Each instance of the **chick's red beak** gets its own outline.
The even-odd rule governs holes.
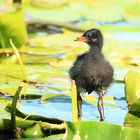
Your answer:
[[[81,41],[86,42],[88,39],[82,35],[78,37],[77,38],[75,41]]]

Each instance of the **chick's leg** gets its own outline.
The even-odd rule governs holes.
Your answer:
[[[82,116],[82,98],[80,94],[80,90],[81,91],[79,87],[77,87],[77,102],[78,116],[79,120]]]
[[[100,121],[104,121],[105,117],[104,116],[104,110],[103,99],[104,91],[100,91],[99,93],[98,102],[98,109],[100,116]]]

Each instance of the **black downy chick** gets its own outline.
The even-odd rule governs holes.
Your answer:
[[[98,94],[98,109],[100,116],[100,121],[104,121],[104,115],[103,96],[107,88],[108,88],[110,84],[113,80],[113,69],[112,67],[107,60],[106,60],[101,52],[103,45],[103,37],[101,31],[95,28],[87,31],[82,35],[75,40],[78,41],[82,41],[88,44],[90,48],[88,52],[85,53],[78,56],[77,59],[71,68],[69,72],[71,79],[75,80],[76,85],[77,89],[77,100],[78,114],[78,118],[81,118],[82,112],[82,99],[80,93],[84,91],[84,92],[88,92],[88,94],[89,94],[94,91],[96,91]]]

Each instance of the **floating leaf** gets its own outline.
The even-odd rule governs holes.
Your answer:
[[[0,109],[1,113],[0,118],[0,130],[10,129],[11,125],[11,115],[10,113],[5,110],[7,109],[5,109],[8,104],[11,103],[11,100],[7,99],[4,99],[0,98]],[[19,117],[16,117],[16,121],[17,127],[22,128],[27,128],[32,126],[35,121],[31,120],[26,120],[26,121],[23,119]]]
[[[74,139],[76,140],[83,139],[87,139],[92,140],[90,139],[99,140],[105,139],[103,140],[108,140],[113,138],[113,140],[122,140],[126,139],[131,140],[136,140],[140,139],[140,131],[136,129],[130,128],[125,127],[117,125],[105,123],[104,122],[88,121],[79,121],[81,122],[73,123],[67,122],[67,136],[66,140],[70,140]]]
[[[114,1],[111,0],[107,1],[111,4],[110,5],[104,1],[97,1],[93,3],[94,2],[92,0],[84,1],[75,0],[77,1],[71,1],[67,2],[63,5],[56,5],[56,3],[55,2],[52,6],[51,4],[51,8],[47,8],[47,10],[46,12],[46,8],[38,8],[38,11],[37,11],[35,6],[26,7],[26,12],[31,15],[37,18],[43,19],[51,21],[57,21],[55,22],[61,21],[65,22],[72,21],[77,21],[77,20],[82,18],[99,21],[115,21],[121,19],[123,14],[123,10],[122,9],[128,5],[128,2],[126,0],[122,2],[122,1],[118,3],[116,2],[114,5]],[[42,7],[50,7],[50,3],[48,2],[43,2],[42,5]],[[36,6],[41,6],[41,3],[37,3],[36,1]],[[111,13],[112,9],[115,12]],[[99,11],[104,11],[104,15],[103,13]],[[93,14],[90,13],[94,13],[94,17]],[[59,2],[60,4],[62,3],[60,2]],[[111,8],[110,6],[111,5]],[[105,9],[107,10],[104,10]],[[80,23],[80,20],[79,21]]]
[[[129,111],[139,117],[140,117],[140,98],[139,98],[135,100],[135,103],[134,101],[130,107],[129,106]]]
[[[138,129],[140,129],[140,118],[136,116],[129,112],[128,114],[127,112],[125,119],[124,124],[126,127],[130,127]]]
[[[47,137],[47,140],[62,140],[64,136],[64,134],[57,134],[59,135],[54,135]]]
[[[132,105],[133,104],[133,109],[135,105],[133,103],[135,103],[138,98],[140,98],[140,73],[133,71],[129,71],[126,76],[125,79],[125,92],[126,100],[128,104],[128,105]],[[136,104],[140,101],[138,100]]]
[[[138,0],[137,1],[127,7],[126,7],[125,11],[125,15],[126,19],[131,21],[140,23],[140,5]]]
[[[24,90],[22,90],[21,95],[24,99],[26,99],[31,98],[29,99],[42,97],[40,96],[44,93],[46,93],[46,88],[43,88],[43,86],[41,90],[40,88],[35,86],[36,85],[30,85],[27,83],[23,83],[24,85]],[[11,81],[9,82],[0,82],[1,86],[0,84],[0,91],[4,93],[10,95],[8,94],[13,95],[14,95],[17,88],[19,84],[20,86],[20,82],[16,81]]]
[[[39,124],[34,124],[33,126],[25,130],[23,134],[22,135],[23,137],[28,138],[34,138],[43,137],[44,135]]]
[[[54,120],[54,121],[55,124],[48,123],[46,117],[41,116],[29,115],[27,116],[23,116],[27,118],[23,118],[16,116],[16,123],[18,128],[26,129],[25,131],[24,138],[25,136],[32,137],[40,137],[44,135],[42,131],[42,129],[47,130],[53,131],[53,130],[57,132],[58,131],[63,134],[66,128],[65,124],[60,120]],[[7,113],[7,109],[11,109],[10,108],[9,102],[11,105],[11,100],[7,99],[1,99],[0,97],[0,109],[1,113],[0,118],[0,132],[1,130],[5,131],[10,129],[11,127],[11,115],[8,111]],[[28,117],[31,117],[30,120],[26,120],[30,118]],[[50,117],[50,121],[53,121]],[[18,113],[20,112],[16,112],[16,114]],[[43,121],[40,121],[41,120]]]
[[[50,93],[52,94],[46,93],[48,94],[44,94],[41,98],[41,101],[46,101],[44,100],[51,99],[57,97],[72,96],[69,94],[54,94]]]
[[[120,108],[120,106],[116,104],[113,96],[105,96],[103,97],[104,105],[107,106],[114,108]],[[88,103],[92,104],[93,106],[97,106],[98,98],[97,97],[92,95],[89,95],[85,97],[82,99]]]
[[[16,108],[16,116],[18,116],[25,119],[26,118],[28,120],[43,121],[48,122],[53,124],[54,123],[59,123],[59,124],[63,123],[63,121],[59,119],[45,117],[45,116],[38,115],[34,115],[34,112],[33,114],[31,113],[32,114],[27,114],[21,111],[21,110],[20,106]],[[11,112],[11,104],[10,104],[6,106],[6,110],[9,112]]]

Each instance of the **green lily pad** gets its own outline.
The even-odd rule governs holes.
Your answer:
[[[62,140],[64,136],[64,134],[59,134],[57,135],[53,135],[46,138],[48,140]]]
[[[41,99],[41,103],[47,102],[47,100],[55,98],[71,97],[71,93],[62,94],[58,94],[48,93],[43,95],[42,95]],[[106,106],[108,106],[114,108],[120,108],[120,106],[115,103],[114,98],[115,97],[110,96],[107,96],[103,97],[105,107]],[[98,98],[92,95],[87,95],[89,96],[83,97],[83,101],[84,101],[91,104],[91,105],[96,106],[97,106],[98,99],[96,99]]]
[[[10,117],[8,112],[4,110],[6,109],[5,108],[10,102],[11,104],[11,100],[5,99],[0,98],[0,109],[1,113],[0,118],[2,118],[9,119]],[[0,124],[1,124],[1,123],[0,122]],[[1,126],[0,125],[0,127],[1,127]]]
[[[17,106],[16,111],[16,116],[23,118],[26,118],[28,120],[43,121],[51,123],[59,123],[59,124],[63,123],[63,121],[59,119],[51,118],[50,118],[43,116],[39,115],[27,114],[21,111],[20,106],[21,105]],[[8,104],[5,109],[7,110],[5,111],[11,112],[11,104]],[[46,125],[47,127],[49,126],[47,125]]]
[[[9,82],[11,80],[19,81],[23,79],[24,79],[23,76],[22,72],[21,71],[20,66],[15,64],[16,65],[10,64],[12,65],[8,64],[0,64],[0,73],[1,81]]]
[[[124,125],[127,127],[136,128],[136,129],[140,129],[140,118],[129,112],[130,113],[127,113],[124,121]]]
[[[1,113],[0,118],[0,130],[10,129],[11,123],[11,114],[10,113],[5,110],[7,109],[5,109],[8,104],[11,103],[11,100],[7,99],[4,99],[0,98],[0,109]],[[17,127],[22,128],[27,128],[32,126],[35,121],[31,120],[26,120],[26,121],[23,119],[19,117],[16,117],[16,119]]]
[[[57,131],[57,130],[60,131],[60,133],[63,133],[65,129],[65,124],[62,123],[62,121],[59,121],[59,123],[58,124],[56,124],[58,121],[55,121],[55,124],[52,123],[52,124],[47,122],[47,119],[45,117],[42,116],[42,117],[41,116],[34,116],[32,115],[30,116],[28,115],[28,117],[26,116],[24,117],[24,119],[20,117],[16,116],[16,125],[18,128],[21,128],[25,130],[24,132],[25,132],[23,135],[24,137],[41,137],[44,136],[44,133],[46,135],[42,130],[43,128],[44,130],[48,130],[48,131],[50,130],[50,131],[53,131],[54,130],[54,131]],[[2,130],[2,131],[11,130],[11,113],[9,111],[7,111],[8,108],[11,109],[9,108],[9,103],[11,103],[11,100],[8,99],[2,99],[2,98],[0,98],[0,110],[2,114],[0,115],[0,132]],[[16,113],[18,115],[19,111],[17,111],[17,113]],[[50,120],[53,120],[50,118]],[[25,117],[27,117],[26,119]],[[29,120],[29,118],[31,119]],[[42,121],[40,121],[41,119]],[[27,119],[28,118],[28,120]],[[25,115],[25,114],[24,114]],[[31,118],[30,117],[31,117]],[[61,132],[62,131],[62,132]]]
[[[125,79],[125,92],[126,100],[128,104],[128,105],[132,105],[133,103],[133,108],[134,108],[135,104],[139,104],[138,102],[140,101],[136,99],[140,98],[140,73],[133,71],[129,71],[126,76]],[[135,109],[137,108],[133,109],[135,110],[136,111]]]
[[[129,107],[129,111],[139,117],[140,117],[140,98],[136,99],[134,103]]]
[[[105,96],[103,97],[104,105],[107,106],[114,108],[120,108],[119,104],[118,106],[117,103],[115,101],[113,96]],[[85,97],[84,96],[83,100],[93,105],[93,106],[97,106],[98,98],[97,97],[92,95],[89,95]]]
[[[39,124],[34,124],[33,126],[25,130],[23,134],[22,133],[22,137],[29,138],[34,138],[43,137],[44,135]]]
[[[125,12],[125,16],[127,19],[131,21],[140,23],[140,6],[139,1],[137,1],[132,4],[126,7]]]
[[[131,140],[136,140],[140,139],[140,131],[136,129],[130,128],[125,127],[117,125],[105,123],[104,122],[88,121],[80,121],[75,123],[67,122],[67,136],[66,140],[79,139],[87,139],[92,140],[90,139],[99,140],[103,140],[101,139],[107,140],[111,139],[116,140],[122,140],[126,139]]]
[[[119,2],[115,1],[109,0],[110,5],[104,1],[98,1],[93,3],[91,0],[87,1],[81,1],[77,0],[72,2],[70,1],[68,2],[63,5],[61,5],[61,0],[59,3],[60,5],[56,5],[56,3],[55,2],[52,6],[49,2],[42,2],[42,8],[40,3],[35,2],[36,6],[27,6],[26,8],[26,12],[31,15],[37,18],[43,19],[51,21],[57,21],[55,22],[61,21],[65,22],[80,19],[81,17],[85,17],[88,18],[92,20],[101,21],[115,21],[121,19],[123,14],[123,10],[128,4],[128,2],[126,0],[122,2],[122,1],[118,3]],[[40,10],[38,7],[38,12],[36,12],[37,10],[37,5],[41,7]],[[47,8],[47,10],[46,12],[46,8],[43,9],[43,7],[49,7],[51,6],[51,8]],[[103,11],[104,13],[103,15],[100,11]],[[114,11],[112,14],[111,11]],[[62,14],[63,12],[63,16]],[[92,13],[94,14],[91,14]]]
[[[41,101],[46,101],[44,100],[51,99],[57,97],[72,96],[71,95],[71,94],[45,94],[41,97]]]
[[[31,98],[29,99],[42,97],[40,96],[44,93],[46,93],[46,88],[39,89],[38,87],[34,85],[30,85],[27,83],[23,83],[24,87],[24,89],[22,90],[20,95],[25,99]],[[18,87],[18,84],[19,86],[21,82],[15,81],[12,82],[12,81],[8,82],[0,82],[1,86],[0,84],[0,91],[3,93],[7,94],[14,95]]]

